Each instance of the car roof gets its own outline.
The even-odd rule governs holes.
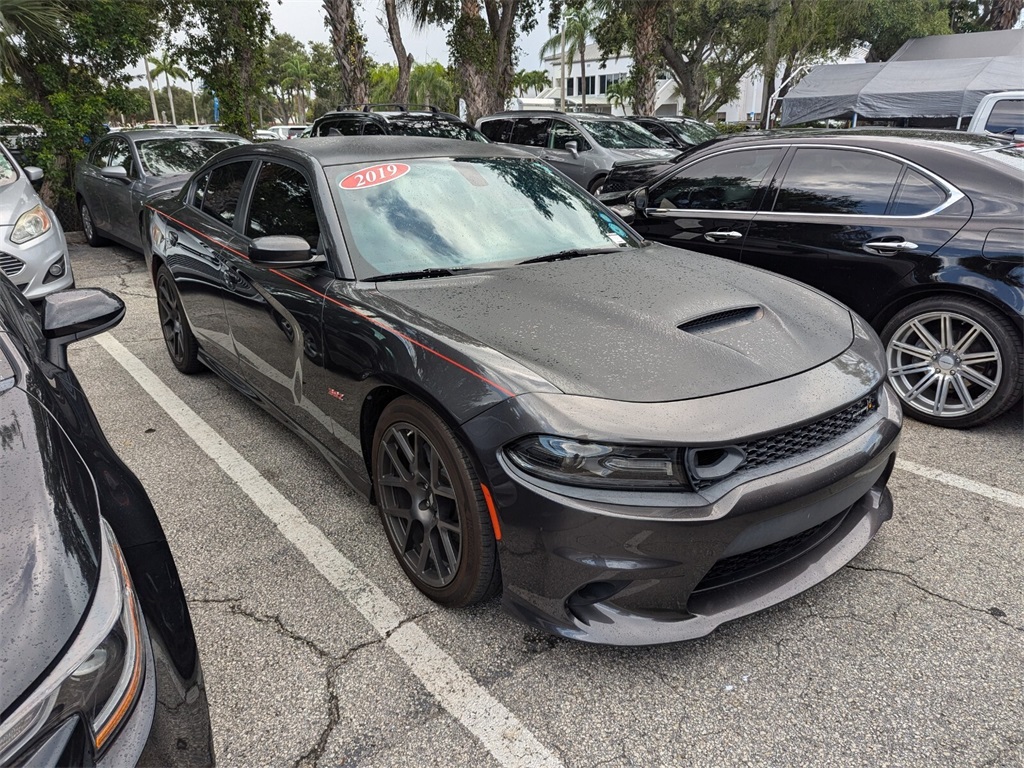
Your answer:
[[[240,154],[261,155],[297,159],[311,158],[321,166],[329,166],[362,162],[372,163],[421,158],[439,157],[470,158],[511,157],[536,159],[534,156],[506,145],[429,137],[385,136],[352,136],[348,137],[312,137],[294,141],[281,141],[247,145],[228,149],[217,156],[218,161]]]
[[[577,112],[569,113],[556,110],[510,110],[496,113],[480,118],[485,121],[494,118],[533,117],[539,116],[578,119],[612,121],[623,121],[625,118],[618,116],[596,113]]]
[[[803,142],[827,145],[853,145],[878,148],[908,146],[928,146],[962,151],[985,150],[1011,145],[1012,141],[1008,138],[950,130],[908,129],[877,127],[843,129],[807,129],[764,131],[751,131],[740,134],[724,135],[705,144],[705,149],[744,145],[749,143],[768,144],[790,144],[796,142]]]
[[[118,131],[115,135],[127,137],[133,141],[148,139],[186,138],[190,139],[205,138],[243,138],[234,134],[220,131],[187,129],[132,129],[134,130]]]

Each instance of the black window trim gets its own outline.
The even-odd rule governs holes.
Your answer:
[[[760,214],[766,197],[766,191],[769,190],[787,156],[787,145],[762,144],[754,146],[745,146],[728,148],[693,159],[660,181],[667,182],[684,173],[689,168],[700,162],[728,154],[745,151],[768,149],[780,149],[779,157],[772,161],[756,190],[752,201],[758,203],[747,210],[742,210],[655,208],[645,208],[645,215],[657,218],[663,216],[678,218],[680,214],[687,216],[695,212],[699,212],[709,218],[731,218],[740,219]],[[653,197],[648,195],[649,201]]]
[[[825,217],[857,220],[883,218],[897,220],[914,220],[934,216],[967,196],[962,191],[941,177],[912,161],[894,154],[873,148],[842,144],[809,143],[802,142],[782,145],[787,148],[786,161],[778,167],[771,182],[772,192],[777,195],[796,150],[801,148],[832,149],[861,152],[876,155],[900,164],[901,168],[887,204],[885,212],[878,214],[824,213],[816,212],[789,212],[769,210],[761,210],[757,212],[758,217],[779,218],[809,217],[813,219]],[[915,170],[937,185],[947,193],[945,201],[931,210],[919,214],[907,215],[894,215],[889,213],[896,192],[905,175],[907,167]],[[775,196],[771,202],[774,207]],[[762,147],[775,145],[761,145]]]
[[[185,205],[210,221],[225,229],[230,230],[236,234],[242,235],[238,228],[239,216],[240,211],[247,210],[242,208],[243,202],[247,202],[247,198],[253,181],[253,171],[259,164],[259,158],[250,156],[235,156],[219,162],[195,174],[192,181],[188,186],[189,193],[185,200]],[[201,208],[194,206],[191,202],[194,198],[195,180],[207,175],[207,189],[210,176],[216,169],[240,162],[249,162],[250,166],[246,176],[242,183],[242,190],[236,205],[235,215],[230,226],[221,218],[211,215]]]

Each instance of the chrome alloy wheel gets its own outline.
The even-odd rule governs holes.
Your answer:
[[[87,241],[93,240],[95,236],[94,226],[92,220],[90,210],[87,205],[83,203],[80,208],[80,216],[85,237]]]
[[[429,586],[440,588],[448,585],[456,578],[462,554],[462,528],[460,522],[460,512],[450,474],[437,450],[421,431],[405,421],[391,425],[383,437],[378,449],[380,507],[392,538],[396,542],[407,567]]]
[[[887,345],[888,378],[905,405],[940,418],[959,417],[976,411],[991,399],[1000,384],[1003,373],[1002,359],[994,339],[980,324],[965,315],[954,312],[928,312],[912,318],[898,328]]]

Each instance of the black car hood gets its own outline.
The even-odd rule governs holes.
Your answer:
[[[443,324],[468,335],[528,367],[565,393],[624,401],[663,402],[707,396],[763,384],[809,370],[841,354],[854,340],[850,312],[833,300],[785,278],[713,257],[653,244],[645,248],[550,263],[539,263],[449,278],[379,284],[378,291],[424,316],[427,325]]]
[[[75,633],[89,605],[99,574],[100,534],[96,492],[91,475],[57,423],[40,403],[21,389],[15,388],[0,393],[0,588],[0,713],[4,713],[53,664]]]

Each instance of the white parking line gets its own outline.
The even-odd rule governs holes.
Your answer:
[[[928,479],[934,480],[990,499],[1005,504],[1024,509],[1024,495],[1016,493],[978,482],[961,476],[918,464],[904,459],[897,459],[895,465],[896,469],[912,473]]]
[[[330,543],[327,537],[249,463],[135,356],[108,332],[97,337],[98,342],[181,428],[239,487],[280,531],[306,558],[362,615],[449,713],[474,735],[501,765],[516,768],[554,767],[563,765],[510,711],[481,686],[415,624],[401,624],[409,617]]]

